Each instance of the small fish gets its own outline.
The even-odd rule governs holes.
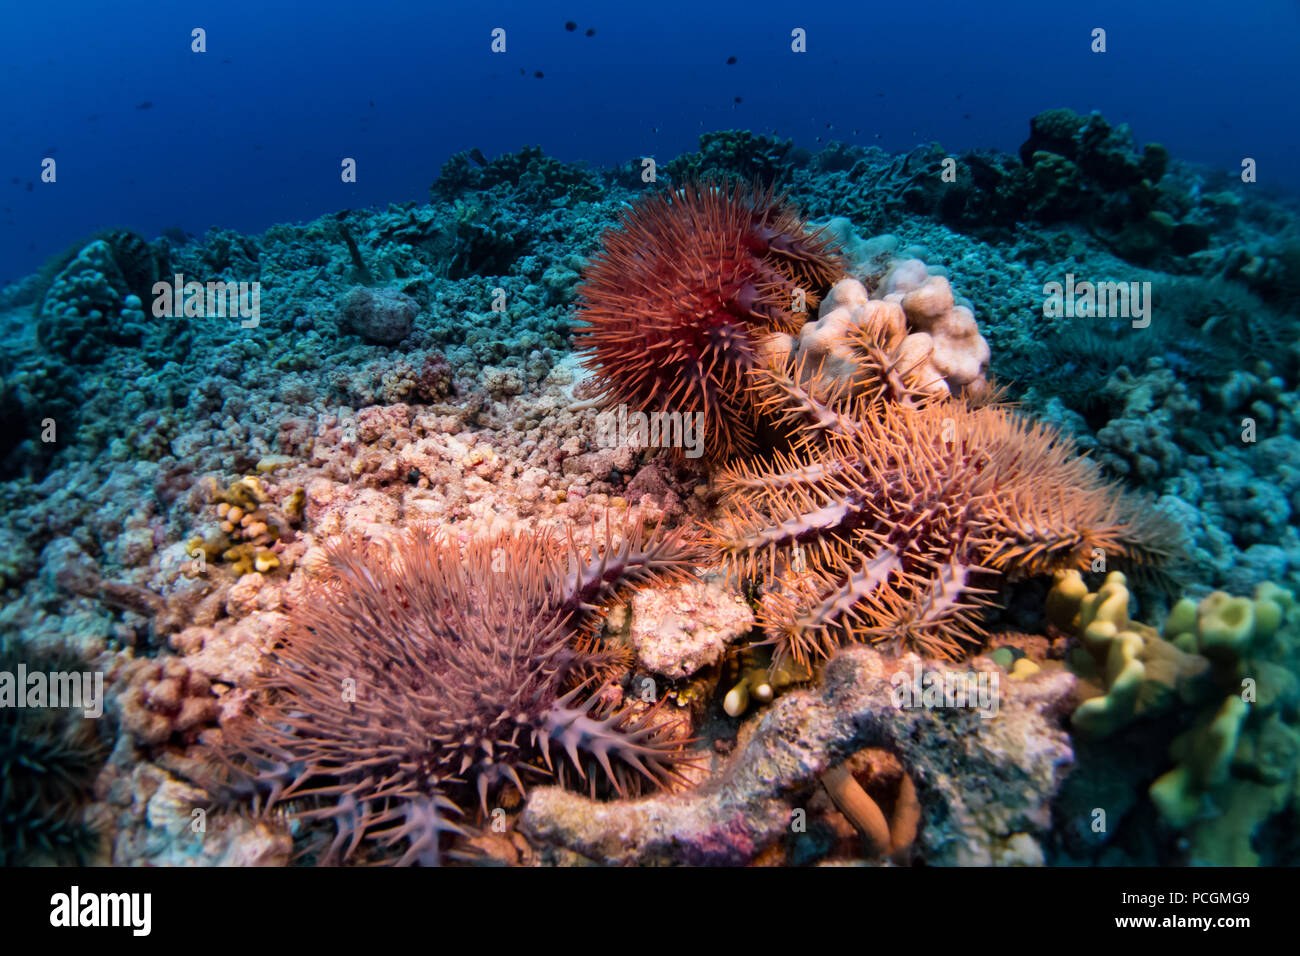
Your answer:
[[[521,67],[519,70],[521,76],[526,75],[526,73],[525,69]]]
[[[14,184],[19,184],[21,180],[17,177],[12,177],[11,179],[11,183]]]
[[[564,26],[565,30],[569,32],[574,32],[577,28],[577,23],[571,20],[566,22]]]
[[[99,114],[93,113],[86,118],[88,122],[93,122],[99,120]]]
[[[541,70],[533,72],[534,77],[538,79],[544,79],[544,74]]]
[[[594,36],[596,31],[592,28],[588,28],[585,32],[585,37],[590,37]]]
[[[476,146],[471,149],[469,153],[470,160],[472,160],[481,166],[487,166],[488,162],[480,149]]]
[[[964,113],[963,115],[963,119],[967,120],[971,119],[971,114],[969,113]]]
[[[34,182],[27,182],[25,187],[26,191],[30,192],[34,190]]]
[[[737,96],[733,98],[733,102],[737,104],[739,104],[743,102],[743,101],[742,97],[738,96]]]
[[[729,56],[726,61],[726,65],[733,65],[737,63],[737,57],[733,56]]]
[[[153,108],[154,103],[153,105],[152,101],[145,101],[137,105],[136,110],[147,110]]]
[[[376,103],[372,100],[369,101],[369,106],[370,108],[374,108]]]

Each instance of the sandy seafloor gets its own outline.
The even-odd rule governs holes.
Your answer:
[[[249,237],[222,230],[156,239],[176,274],[261,284],[261,323],[247,330],[231,319],[72,316],[59,333],[37,332],[57,266],[0,292],[6,431],[0,526],[0,624],[12,658],[36,662],[71,653],[106,674],[107,706],[71,802],[13,827],[75,833],[84,861],[110,865],[287,864],[312,836],[285,817],[214,808],[201,835],[189,823],[211,801],[197,783],[203,738],[247,703],[249,682],[290,619],[330,539],[354,531],[379,539],[415,522],[433,522],[463,542],[514,528],[572,530],[581,543],[607,514],[669,525],[705,521],[717,505],[704,472],[639,449],[597,447],[589,374],[571,350],[572,312],[583,268],[603,233],[646,188],[635,165],[605,171],[568,167],[531,150],[489,163],[449,162],[429,202],[343,212]],[[839,145],[812,155],[763,138],[720,136],[667,167],[663,178],[712,170],[776,177],[811,221],[833,225],[865,273],[891,259],[922,258],[968,300],[992,353],[990,371],[1027,414],[1059,426],[1113,478],[1150,497],[1184,529],[1188,548],[1177,591],[1198,599],[1216,589],[1249,597],[1261,583],[1300,586],[1297,292],[1300,287],[1300,233],[1293,207],[1236,178],[1171,162],[1143,208],[1096,213],[1114,193],[1099,163],[985,155],[960,160],[982,185],[958,202],[916,172],[943,150],[900,156]],[[900,661],[873,647],[844,652],[814,679],[735,719],[721,712],[754,620],[740,587],[703,566],[696,584],[652,589],[612,611],[606,628],[636,652],[624,686],[648,675],[690,721],[703,753],[696,789],[591,807],[580,796],[542,787],[509,808],[509,829],[473,838],[484,858],[512,863],[868,863],[857,832],[817,782],[830,765],[851,754],[855,775],[888,811],[905,769],[917,783],[920,830],[896,862],[939,864],[1295,863],[1300,857],[1300,726],[1293,655],[1270,663],[1282,687],[1262,723],[1206,791],[1203,812],[1180,828],[1159,817],[1146,792],[1153,778],[1175,764],[1170,746],[1208,716],[1193,706],[1174,707],[1099,743],[1070,733],[1082,681],[1061,664],[1069,642],[1044,630],[1044,581],[1008,587],[987,624],[994,638],[963,668],[1001,672],[1003,697],[996,720],[901,713],[889,706],[889,677]],[[1153,328],[1043,316],[1043,287],[1067,275],[1152,283]],[[222,557],[220,496],[250,475],[279,540]],[[408,295],[417,308],[404,320],[349,318],[344,303],[357,287]],[[1139,592],[1132,617],[1158,627],[1177,595]],[[7,864],[69,860],[66,851],[0,849]],[[1143,156],[1119,131],[1100,147],[1132,166]],[[1028,657],[1036,671],[1011,679],[1012,661]],[[1020,198],[999,199],[1023,165]],[[65,731],[23,724],[13,738]],[[41,442],[46,419],[55,422],[56,441]]]

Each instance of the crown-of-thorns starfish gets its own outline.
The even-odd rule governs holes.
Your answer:
[[[580,288],[576,348],[595,375],[607,407],[626,406],[632,412],[702,414],[707,457],[713,462],[750,449],[757,416],[745,390],[749,371],[764,364],[764,343],[772,332],[796,332],[823,292],[843,273],[843,262],[829,241],[808,231],[806,224],[773,190],[708,180],[654,193],[624,215],[618,226],[605,235],[602,250],[595,255]]]
[[[1049,426],[1027,422],[1006,406],[922,401],[890,374],[890,355],[863,350],[862,387],[851,390],[821,381],[816,369],[778,367],[755,373],[752,387],[761,400],[783,410],[785,423],[795,431],[795,450],[765,463],[734,463],[719,478],[730,507],[710,529],[710,541],[733,571],[766,584],[760,620],[779,650],[803,665],[828,656],[844,641],[888,642],[952,660],[980,638],[979,613],[1001,576],[1017,577],[1088,565],[1099,556],[1130,565],[1158,564],[1170,558],[1179,537],[1170,522],[1102,480],[1096,464],[1075,454],[1073,444]]]
[[[638,524],[617,545],[611,542],[607,521],[604,548],[565,547],[547,534],[517,533],[471,543],[464,553],[444,536],[420,527],[395,536],[389,548],[348,538],[331,550],[327,571],[295,615],[291,629],[272,652],[270,670],[258,683],[251,712],[227,725],[215,755],[222,785],[236,795],[265,794],[268,805],[307,797],[301,820],[333,819],[339,831],[325,858],[348,857],[367,836],[389,846],[408,841],[399,863],[437,863],[445,833],[464,829],[449,818],[478,802],[485,812],[491,795],[508,783],[524,793],[526,777],[568,777],[565,763],[594,790],[598,774],[617,793],[671,783],[689,757],[675,725],[659,711],[605,706],[594,676],[618,656],[595,637],[602,605],[634,588],[685,577],[693,562],[692,550],[679,533],[645,535]]]

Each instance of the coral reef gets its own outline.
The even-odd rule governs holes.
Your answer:
[[[0,391],[10,428],[0,445],[0,632],[24,661],[66,645],[108,675],[107,719],[87,728],[6,713],[5,861],[141,865],[283,865],[295,861],[431,862],[473,855],[508,863],[1293,863],[1297,858],[1295,610],[1283,591],[1300,587],[1296,215],[1262,191],[1170,157],[1099,117],[1052,110],[1035,119],[1023,155],[956,153],[955,181],[939,176],[949,152],[931,143],[902,154],[837,142],[814,154],[755,131],[713,131],[646,184],[639,160],[602,170],[559,162],[533,147],[489,161],[475,150],[450,159],[427,202],[353,209],[247,236],[225,229],[148,241],[120,228],[91,236],[0,294]],[[176,273],[201,281],[262,283],[262,322],[149,317],[149,283]],[[913,666],[1001,679],[998,716],[890,701],[891,675]],[[608,442],[599,411],[705,414],[706,469],[638,442]],[[1044,289],[1066,277],[1151,284],[1151,321],[1047,314]],[[617,527],[711,527],[711,551],[686,546],[684,534],[603,544],[591,521]],[[607,559],[610,576],[577,607],[565,576]],[[503,725],[487,704],[535,693],[522,724]],[[653,778],[697,785],[635,801],[640,761]],[[618,565],[659,547],[665,566],[618,578]],[[401,605],[419,565],[418,579],[450,600]],[[486,646],[509,646],[517,677],[501,678]],[[1190,596],[1162,621],[1166,575]],[[955,669],[933,658],[965,655],[987,630],[987,652]],[[1060,570],[1044,618],[1042,574]],[[69,774],[26,774],[24,760]],[[1154,509],[1119,490],[1159,496]]]

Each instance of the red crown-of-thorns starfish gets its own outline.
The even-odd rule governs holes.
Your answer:
[[[629,412],[703,415],[706,457],[713,462],[750,449],[758,414],[746,390],[749,371],[765,362],[765,344],[772,333],[796,333],[825,291],[844,271],[843,263],[829,241],[808,232],[803,219],[770,189],[707,180],[652,194],[623,216],[619,226],[605,235],[603,248],[594,258],[581,286],[579,319],[586,324],[575,337],[575,346],[595,373],[606,407],[626,406]]]
[[[455,545],[429,529],[415,528],[396,537],[389,548],[348,538],[332,549],[325,574],[295,615],[291,630],[274,649],[249,713],[226,725],[215,753],[219,787],[234,795],[267,795],[267,804],[308,798],[300,820],[333,819],[338,831],[325,859],[347,858],[367,836],[388,847],[407,841],[400,863],[437,863],[446,833],[464,829],[449,818],[477,803],[486,811],[489,797],[507,783],[525,793],[525,778],[579,776],[595,790],[597,775],[617,793],[674,782],[688,757],[675,725],[654,708],[646,714],[604,705],[595,678],[618,657],[595,637],[601,605],[634,588],[686,577],[694,555],[678,533],[644,535],[639,524],[613,545],[606,525],[605,547],[580,550],[570,537],[566,548],[547,534],[518,533],[471,543],[463,557]]]
[[[972,406],[963,401],[928,402],[914,393],[891,389],[885,372],[895,359],[885,354],[863,362],[863,383],[880,383],[855,395],[797,367],[756,372],[753,389],[784,412],[783,421],[797,432],[796,451],[766,464],[735,464],[720,476],[731,506],[709,534],[725,563],[766,585],[761,620],[782,656],[806,664],[829,655],[844,641],[887,642],[951,660],[980,638],[979,612],[1001,575],[1013,578],[1088,566],[1102,556],[1117,563],[1140,566],[1162,563],[1175,551],[1179,535],[1172,523],[1102,480],[1096,464],[1075,454],[1073,445],[1048,425],[1029,423],[1003,405]]]

